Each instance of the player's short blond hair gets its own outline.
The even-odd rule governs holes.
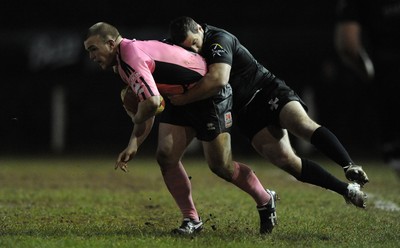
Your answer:
[[[116,40],[120,35],[118,29],[112,25],[105,22],[98,22],[90,27],[88,30],[86,38],[87,38],[98,35],[99,37],[105,41],[110,40],[108,39]]]

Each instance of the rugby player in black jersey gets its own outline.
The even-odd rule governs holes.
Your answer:
[[[334,134],[327,128],[318,124],[308,116],[306,105],[294,91],[282,80],[278,78],[257,61],[253,56],[239,41],[234,35],[222,29],[205,24],[199,24],[189,17],[184,16],[173,20],[170,24],[170,31],[171,41],[205,57],[208,65],[208,72],[195,86],[183,94],[170,97],[171,102],[176,105],[183,105],[209,97],[215,94],[225,85],[229,83],[233,90],[233,115],[235,123],[243,134],[247,137],[256,151],[275,165],[289,173],[300,181],[316,185],[336,192],[344,197],[347,202],[361,208],[366,208],[366,194],[359,189],[370,180],[360,165],[355,164],[344,147]],[[347,179],[351,181],[350,183],[344,182],[336,178],[318,164],[308,159],[297,156],[290,143],[288,132],[311,143],[320,151],[343,168]]]

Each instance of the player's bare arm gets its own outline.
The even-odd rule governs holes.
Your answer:
[[[136,154],[140,146],[144,141],[147,137],[151,130],[154,123],[154,121],[155,117],[153,116],[147,120],[143,123],[139,124],[135,124],[132,133],[127,147],[120,153],[118,157],[115,165],[115,169],[119,168],[125,172],[129,171],[128,170],[127,164]]]
[[[138,106],[138,110],[136,114],[134,116],[133,120],[135,124],[141,124],[145,122],[148,119],[155,116],[162,101],[162,97],[160,96],[152,96],[141,102],[139,102]]]
[[[229,64],[223,63],[215,63],[208,66],[208,71],[206,75],[200,80],[196,84],[196,85],[183,94],[170,96],[171,103],[175,105],[183,105],[211,97],[215,95],[227,84],[228,84],[231,67]]]
[[[153,101],[148,99],[154,99],[155,101],[159,98],[161,102],[163,97],[151,97],[139,103],[139,99],[129,86],[121,90],[121,98],[123,106],[127,113],[131,118],[134,125],[132,133],[129,140],[128,145],[119,155],[115,165],[115,169],[119,168],[127,173],[127,162],[131,160],[136,154],[140,146],[147,137],[151,130],[154,122],[155,114],[162,112],[164,107],[161,103],[157,108],[156,113],[142,123],[135,123],[135,119],[140,111],[145,112],[147,111],[145,107],[146,103],[150,105]],[[144,103],[145,105],[140,106],[141,103]]]

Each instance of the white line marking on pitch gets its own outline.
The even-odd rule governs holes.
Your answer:
[[[367,193],[368,197],[368,199],[373,201],[374,207],[382,210],[391,211],[400,211],[400,208],[396,203],[382,199],[382,198],[377,196],[374,194]]]

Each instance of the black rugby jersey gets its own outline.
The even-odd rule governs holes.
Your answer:
[[[262,87],[267,88],[269,83],[276,77],[260,64],[253,56],[239,41],[234,35],[222,29],[205,24],[201,24],[204,31],[204,42],[202,47],[201,54],[206,60],[208,65],[215,63],[226,63],[231,65],[231,69],[229,83],[233,90],[233,111],[239,111],[250,100],[256,91]]]

